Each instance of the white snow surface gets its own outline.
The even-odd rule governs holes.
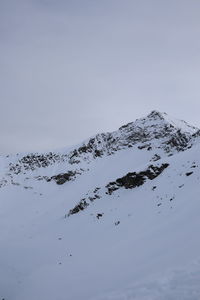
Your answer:
[[[191,136],[199,130],[184,122],[175,120],[166,115],[154,111],[150,115],[112,133],[120,143],[119,149],[109,154],[103,139],[98,145],[98,149],[106,149],[102,156],[94,158],[91,152],[78,156],[79,163],[71,163],[66,159],[60,159],[60,155],[66,155],[86,144],[89,140],[75,147],[57,152],[59,158],[48,165],[26,170],[24,166],[18,174],[8,168],[11,164],[16,165],[27,153],[0,158],[0,300],[141,300],[200,300],[200,242],[199,238],[200,218],[200,145],[199,138]],[[131,147],[121,145],[135,128],[143,130],[158,131],[166,124],[171,124],[173,128],[170,136],[178,129],[188,137],[188,147],[178,151],[173,147],[166,151],[163,147],[166,137],[152,137],[147,141],[139,141]],[[149,165],[160,166],[165,163],[170,165],[153,180],[148,179],[140,186],[128,189],[121,187],[109,195],[105,186],[130,172],[140,172],[146,170]],[[73,179],[59,185],[53,180],[47,181],[42,176],[50,177],[70,170],[80,172]],[[69,211],[75,207],[84,197],[89,205],[83,210],[68,216]],[[87,200],[96,193],[99,197],[92,201]],[[154,160],[155,154],[159,155],[159,159]],[[99,140],[97,135],[95,142]],[[149,143],[151,148],[147,150]]]

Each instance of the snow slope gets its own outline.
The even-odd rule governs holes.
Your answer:
[[[112,133],[100,134],[70,149],[64,149],[55,153],[21,154],[0,158],[0,299],[11,300],[83,300],[166,299],[180,299],[195,300],[200,299],[200,249],[199,232],[200,220],[199,216],[200,206],[199,196],[200,188],[200,159],[199,155],[200,145],[198,129],[189,125],[183,121],[178,121],[163,113],[153,111],[146,117],[124,126]]]

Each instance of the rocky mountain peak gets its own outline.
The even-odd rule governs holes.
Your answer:
[[[151,111],[151,113],[147,115],[148,120],[149,119],[153,119],[156,120],[157,119],[164,120],[167,115],[166,113],[162,113],[156,110],[152,110],[154,111]]]
[[[181,131],[181,133],[190,134],[195,134],[199,129],[196,127],[189,124],[185,121],[183,120],[177,119],[171,116],[164,112],[160,112],[156,110],[153,110],[152,112],[145,117],[142,118],[137,120],[132,124],[134,124],[138,125],[143,124],[145,127],[150,129],[152,127],[157,128],[157,130],[159,130],[164,127],[170,128],[172,129]]]
[[[98,134],[73,148],[58,152],[52,153],[52,152],[41,154],[35,153],[31,153],[25,156],[17,156],[7,163],[7,172],[13,174],[25,174],[30,171],[43,170],[51,166],[62,166],[64,163],[68,165],[70,170],[76,166],[79,168],[83,165],[91,163],[98,158],[113,155],[119,151],[124,150],[133,149],[130,151],[148,151],[154,160],[167,155],[172,155],[180,151],[183,151],[191,147],[200,138],[199,129],[192,126],[181,120],[178,120],[169,116],[168,114],[154,110],[145,117],[136,120],[121,127],[114,132]],[[83,172],[78,169],[78,173]]]

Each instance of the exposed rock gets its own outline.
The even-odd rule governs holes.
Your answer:
[[[191,137],[187,135],[186,134],[181,132],[182,131],[178,130],[177,131],[172,137],[169,141],[168,140],[166,144],[172,146],[170,147],[176,148],[177,151],[183,151],[189,147],[190,146],[189,142],[190,142]]]
[[[45,168],[55,163],[56,162],[61,162],[65,161],[66,157],[65,155],[61,155],[50,152],[46,154],[30,154],[25,156],[18,160],[18,162],[14,164],[12,163],[10,163],[9,168],[9,170],[13,172],[14,174],[18,174],[24,171],[33,171],[38,168]]]
[[[152,158],[151,160],[153,161],[157,161],[157,160],[161,159],[161,156],[157,154],[155,154]]]
[[[87,196],[87,200],[86,202],[86,198],[81,199],[81,200],[73,209],[69,211],[68,216],[72,215],[73,214],[77,213],[82,210],[83,210],[90,205],[90,203],[94,202],[96,199],[100,199],[101,198],[99,194],[98,196],[98,191],[99,193],[100,189],[99,187],[96,187],[92,193],[90,195],[86,194]]]
[[[58,185],[61,185],[68,181],[69,181],[75,178],[75,175],[78,173],[71,171],[66,172],[68,173],[63,173],[56,175],[52,176],[51,179],[55,181]]]
[[[82,199],[74,208],[69,211],[68,216],[72,215],[84,210],[89,204],[87,203],[85,199]]]
[[[145,148],[150,149],[152,149],[151,144],[146,144],[138,146],[138,149],[142,150],[143,149],[147,149]]]
[[[184,175],[189,176],[193,174],[193,172],[188,172]]]
[[[120,221],[116,221],[115,224],[115,226],[118,226],[120,223]]]
[[[98,219],[103,216],[103,213],[99,213],[96,215],[97,219]]]
[[[111,195],[114,191],[119,189],[119,188],[123,187],[127,189],[130,189],[143,185],[146,180],[148,179],[152,180],[161,174],[165,168],[166,168],[170,165],[167,163],[166,163],[159,166],[161,167],[157,166],[150,165],[145,171],[128,173],[128,174],[123,177],[119,178],[115,181],[114,182],[110,182],[106,187],[107,189],[107,193]]]

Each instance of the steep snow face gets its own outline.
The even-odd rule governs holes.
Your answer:
[[[200,299],[200,266],[199,217],[200,203],[199,199],[200,185],[200,160],[199,156],[200,146],[198,129],[172,119],[161,113],[154,111],[146,117],[124,126],[112,133],[98,135],[73,148],[54,153],[42,154],[20,154],[16,156],[0,158],[1,189],[0,196],[0,299],[11,300],[71,300],[150,299],[195,300]]]

